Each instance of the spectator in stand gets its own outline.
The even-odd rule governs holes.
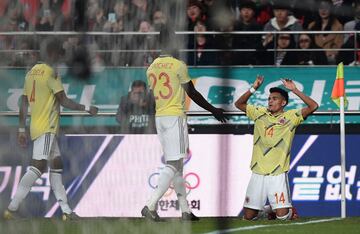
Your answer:
[[[154,0],[131,0],[131,2],[129,6],[129,10],[130,18],[133,23],[132,22],[133,30],[131,31],[136,31],[138,26],[142,20],[147,20],[147,21],[151,19],[151,14],[152,16],[154,6],[153,1]]]
[[[131,21],[129,13],[129,6],[127,2],[123,0],[117,0],[114,5],[113,9],[109,11],[107,21],[104,26],[105,29],[106,27],[106,31],[118,32],[121,31],[132,31],[134,30],[133,25],[129,22]],[[108,29],[110,24],[111,25],[110,30]]]
[[[263,25],[264,25],[272,18],[273,14],[272,5],[270,1],[271,0],[261,0],[258,2],[257,9],[257,16],[256,20],[258,24]]]
[[[316,31],[342,31],[343,27],[341,23],[335,17],[332,12],[333,4],[331,0],[321,0],[319,3],[318,14],[315,20],[309,24],[309,29]],[[342,47],[344,35],[342,34],[316,34],[315,37],[315,44],[320,47],[324,49],[328,60],[328,64],[335,64],[335,58],[339,51],[325,50],[328,49],[338,49]]]
[[[265,49],[264,55],[260,57],[263,59],[262,64],[263,65],[274,65],[278,66],[283,65],[295,65],[297,61],[296,54],[296,52],[292,51],[287,51],[287,49],[294,49],[295,47],[295,42],[293,34],[289,34],[285,32],[281,34],[278,34],[276,47],[276,51],[268,51],[266,50],[272,49],[274,49],[274,45],[270,42]]]
[[[196,51],[188,52],[188,59],[187,63],[189,66],[198,65],[217,65],[218,63],[217,59],[216,52],[207,52],[203,50],[214,48],[213,47],[213,41],[211,35],[197,34],[195,36],[195,44],[194,48],[190,48],[195,50]],[[207,29],[205,23],[201,21],[198,21],[194,28],[195,33],[196,32],[203,32],[207,31]]]
[[[353,12],[353,3],[359,0],[332,0],[333,4],[334,7],[333,12],[336,17],[340,22],[343,25],[347,22],[352,20]]]
[[[23,30],[20,23],[19,22],[21,10],[21,8],[20,4],[12,2],[11,1],[8,5],[5,16],[3,17],[2,18],[0,26],[0,31],[7,32],[14,32],[21,31]],[[8,52],[3,51],[1,54],[0,61],[0,65],[4,65],[5,66],[10,64],[11,62],[9,58],[13,57],[13,52],[10,51],[16,48],[17,40],[17,36],[11,35],[0,35],[0,49],[3,50],[8,50]]]
[[[357,32],[356,41],[355,43],[355,34],[350,36],[349,38],[341,48],[344,49],[353,49],[357,48],[359,50],[355,51],[356,50],[348,51],[340,51],[337,56],[337,60],[336,62],[337,64],[341,62],[342,62],[346,65],[359,65],[360,63],[360,50],[359,52],[360,44],[360,34],[358,33]],[[354,30],[359,31],[360,31],[360,24],[358,23],[357,23]]]
[[[3,0],[1,1],[0,2],[0,17],[3,17],[5,15],[7,7],[8,7],[8,4],[10,0]]]
[[[328,65],[327,58],[324,51],[323,50],[319,51],[310,51],[307,49],[321,49],[315,45],[311,37],[307,34],[301,34],[299,38],[299,49],[301,49],[304,51],[296,52],[297,58],[297,65]]]
[[[215,30],[216,27],[214,26],[216,25],[215,20],[216,22],[215,16],[217,11],[217,7],[215,1],[216,0],[203,0],[202,3],[203,3],[202,7],[203,9],[204,17],[202,20],[207,22],[207,28],[210,32],[211,31]]]
[[[354,3],[354,18],[353,20],[346,23],[345,23],[344,27],[344,31],[350,31],[355,30],[356,26],[358,25],[360,25],[360,2],[359,0]],[[345,34],[344,37],[344,42],[346,43],[351,35],[347,34]]]
[[[53,31],[53,29],[55,18],[55,13],[52,9],[50,0],[41,0],[40,6],[40,10],[38,12],[38,19],[35,27],[37,31]]]
[[[22,9],[22,16],[25,20],[28,28],[30,32],[31,31],[35,30],[35,27],[37,23],[38,17],[38,12],[40,8],[40,1],[28,0],[19,0],[20,5],[21,3]],[[12,3],[16,3],[18,1],[9,1]]]
[[[61,10],[59,14],[56,18],[54,24],[54,31],[74,31],[74,24],[75,24],[73,19],[74,15],[74,10],[71,4],[71,0],[64,0],[61,6]]]
[[[205,16],[203,12],[203,7],[201,3],[199,1],[195,0],[190,0],[188,5],[187,8],[188,27],[187,28],[188,31],[193,31],[194,28],[198,20],[205,20]]]
[[[132,31],[131,26],[128,22],[129,22],[129,15],[128,11],[129,7],[127,3],[123,0],[116,0],[113,5],[113,6],[109,11],[106,22],[105,22],[103,30],[106,32],[113,32]],[[108,50],[123,50],[128,49],[129,43],[126,43],[126,40],[131,41],[131,36],[127,35],[107,35],[103,37],[103,49]],[[109,65],[119,66],[125,65],[129,59],[124,59],[128,54],[124,52],[112,51],[114,52],[104,54],[104,58],[105,62]]]
[[[236,8],[238,4],[237,1],[229,0],[224,0],[220,1],[216,0],[203,0],[202,3],[202,7],[204,15],[202,19],[206,23],[208,31],[222,31],[221,28],[223,28],[224,21],[225,21],[229,20],[226,18],[236,12]],[[231,14],[227,13],[231,12]]]
[[[114,66],[127,66],[130,64],[131,54],[133,53],[127,52],[120,52],[117,50],[124,50],[131,49],[132,41],[132,35],[117,35],[115,36],[110,36],[106,41],[105,45],[106,49],[112,50],[108,57],[106,57],[107,64]],[[129,6],[128,2],[124,0],[116,0],[112,8],[109,12],[108,16],[108,20],[104,26],[104,31],[111,32],[133,31],[133,26],[131,22],[130,24]]]
[[[240,6],[240,20],[235,23],[234,31],[262,31],[262,26],[257,23],[255,17],[256,10],[256,6],[254,2],[249,0],[243,2]],[[234,39],[233,46],[234,49],[257,49],[261,47],[261,35],[257,34],[252,35],[246,34],[242,35],[240,34],[233,35]],[[242,52],[235,52],[235,57],[236,59],[235,64],[240,65],[254,65],[258,64],[258,60],[257,56],[258,56],[256,52],[248,52],[244,51]]]
[[[23,31],[25,30],[27,26],[25,22],[23,21],[22,20],[21,12],[22,8],[20,4],[15,2],[10,2],[7,7],[5,15],[2,18],[0,26],[0,31],[9,32]]]
[[[66,14],[70,14],[70,4],[69,0],[49,0],[50,2],[50,8],[52,15],[51,13],[53,28],[55,32],[55,25],[59,20],[61,21],[64,13]]]
[[[317,12],[316,5],[316,1],[312,0],[294,0],[292,9],[295,17],[301,22],[303,28],[306,29],[308,28],[309,23],[313,21]]]
[[[289,2],[284,0],[276,0],[278,1],[274,1],[273,10],[275,17],[270,20],[264,27],[264,31],[281,31],[285,30],[296,31],[302,31],[303,29],[299,21],[294,16],[290,15],[289,14]],[[269,43],[273,41],[273,39],[274,35],[270,34],[266,35],[263,42],[263,46],[266,47]],[[294,36],[296,44],[298,41],[298,35]]]
[[[155,10],[152,16],[152,25],[155,31],[160,31],[161,26],[166,24],[167,22],[167,17],[163,11],[159,9]]]
[[[188,23],[187,26],[187,31],[194,31],[195,26],[198,21],[202,21],[205,22],[205,16],[203,12],[203,7],[201,3],[196,0],[190,0],[187,7],[187,13],[186,11]],[[190,49],[195,48],[195,35],[191,34],[190,33],[187,37],[187,48]]]
[[[155,50],[156,48],[156,43],[154,35],[136,35],[133,46],[133,49],[142,50]],[[156,52],[148,51],[146,52],[138,52],[132,53],[132,56],[130,64],[133,66],[147,66],[152,63],[152,62],[157,55]],[[152,32],[154,31],[150,22],[146,20],[142,20],[139,25],[138,32],[146,33],[148,32]]]
[[[103,31],[103,27],[106,21],[106,19],[104,15],[104,10],[101,6],[99,0],[89,0],[87,3],[87,28],[88,31]]]

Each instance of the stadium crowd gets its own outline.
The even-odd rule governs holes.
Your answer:
[[[360,62],[359,52],[337,50],[342,48],[351,49],[360,48],[360,38],[352,34],[311,34],[307,31],[327,31],[360,30],[360,0],[205,0],[188,0],[185,5],[175,1],[146,0],[1,0],[0,5],[0,66],[28,67],[37,60],[44,47],[40,41],[46,41],[49,35],[37,34],[31,35],[17,35],[1,34],[1,32],[57,32],[61,31],[92,32],[159,32],[160,26],[170,20],[169,15],[180,18],[175,27],[179,31],[195,31],[199,34],[188,34],[187,43],[183,48],[192,50],[181,54],[188,65],[330,65],[342,61],[346,64],[356,64]],[[158,54],[158,44],[157,35],[126,35],[122,34],[80,35],[55,35],[62,38],[65,51],[62,62],[68,65],[72,64],[80,57],[87,57],[90,64],[97,66],[148,66]],[[227,33],[236,31],[283,31],[279,34],[241,34]],[[225,34],[200,34],[206,31],[219,31]],[[289,34],[288,31],[304,31],[301,35]],[[164,4],[180,6],[164,8]],[[302,51],[285,51],[289,49],[299,49]]]

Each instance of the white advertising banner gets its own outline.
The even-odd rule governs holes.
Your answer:
[[[195,214],[201,216],[237,216],[242,208],[247,184],[250,178],[251,172],[249,167],[252,149],[252,135],[189,135],[190,146],[188,154],[184,161],[184,176],[186,183],[189,205]],[[156,186],[159,173],[164,166],[161,146],[156,135],[126,135],[116,149],[75,208],[76,212],[81,216],[96,217],[100,216],[111,217],[141,217],[140,212]],[[169,189],[158,203],[158,212],[161,217],[177,217],[181,214],[174,189]],[[101,146],[98,153],[101,154]]]

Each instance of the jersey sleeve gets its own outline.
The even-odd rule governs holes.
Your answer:
[[[185,63],[183,62],[182,61],[179,67],[177,75],[179,79],[181,84],[183,84],[187,83],[191,80],[189,75],[188,73],[188,69]]]
[[[26,80],[28,76],[28,73],[27,73],[24,80],[23,93],[23,95],[27,96],[26,84]]]
[[[48,85],[52,92],[55,94],[63,90],[64,90],[61,80],[57,73],[55,73],[53,69],[50,70],[48,81]]]
[[[255,106],[253,105],[247,104],[246,109],[246,114],[249,119],[254,120],[255,120],[260,116],[266,113],[266,108],[262,107]]]
[[[301,109],[292,109],[294,110],[289,110],[287,114],[290,121],[296,126],[297,126],[303,122],[304,121],[301,111]]]

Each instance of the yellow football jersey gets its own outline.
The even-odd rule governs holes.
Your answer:
[[[63,90],[63,87],[60,79],[54,71],[53,68],[48,65],[43,63],[39,63],[34,66],[27,74],[25,78],[24,89],[23,95],[26,95],[30,106],[31,118],[30,129],[31,139],[35,139],[47,132],[57,133],[59,128],[59,118],[60,106],[58,102],[55,97],[55,94]]]
[[[185,63],[179,60],[167,55],[168,56],[161,56],[154,60],[147,70],[146,74],[148,84],[154,93],[156,104],[156,116],[183,116],[185,108],[185,91],[181,85],[190,81],[187,67]]]
[[[254,128],[253,149],[251,165],[251,170],[257,174],[266,175],[277,175],[288,171],[290,162],[290,154],[292,142],[295,132],[297,126],[304,120],[300,109],[295,109],[284,112],[276,116],[272,115],[265,107],[259,107],[251,105],[247,105],[246,114],[250,119],[254,121]]]

